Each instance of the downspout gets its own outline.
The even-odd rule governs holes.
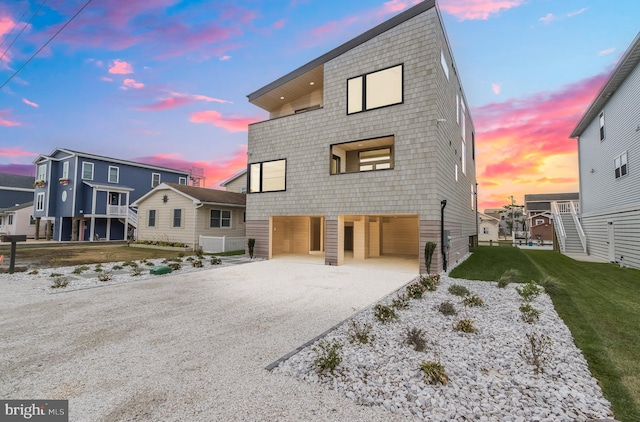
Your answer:
[[[447,201],[442,199],[441,204],[441,251],[443,258],[443,269],[446,273],[447,269],[447,265],[446,250],[445,242],[444,221],[444,209],[447,205]]]

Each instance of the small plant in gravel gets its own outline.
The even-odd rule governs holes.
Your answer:
[[[453,303],[449,301],[446,301],[441,303],[437,306],[438,311],[447,316],[457,315],[457,312]]]
[[[330,342],[322,339],[316,346],[312,348],[316,355],[314,362],[317,371],[322,374],[328,371],[332,374],[337,367],[342,362],[342,358],[340,354],[343,346],[340,342],[334,339]]]
[[[521,315],[521,319],[525,322],[531,324],[538,320],[541,312],[529,304],[522,304],[519,308]]]
[[[101,272],[98,276],[98,280],[102,282],[104,282],[111,281],[113,277],[112,271],[109,270]]]
[[[474,325],[473,320],[469,319],[463,319],[454,323],[453,326],[454,330],[457,331],[467,333],[473,333],[477,332],[477,330]]]
[[[413,299],[421,299],[426,289],[422,284],[418,283],[413,283],[408,286],[407,285],[406,291],[408,296]]]
[[[382,323],[386,323],[394,319],[397,319],[398,317],[394,309],[388,306],[377,304],[374,308],[374,314],[377,319]]]
[[[460,296],[466,296],[470,294],[470,291],[464,286],[456,284],[449,286],[448,292],[453,295]]]
[[[123,266],[119,265],[114,265],[112,268],[112,270],[116,271],[117,270],[122,270],[123,268]]]
[[[355,343],[368,344],[374,341],[374,337],[371,333],[372,325],[367,323],[361,324],[355,321],[351,321],[351,326],[348,331],[349,338],[351,343]]]
[[[217,257],[212,257],[210,260],[210,264],[213,265],[221,265],[222,263],[222,262],[221,258]]]
[[[131,261],[127,261],[123,262],[122,266],[129,266],[134,267],[132,266],[137,266],[137,264],[135,262]]]
[[[546,293],[551,295],[557,293],[559,286],[558,280],[551,276],[547,276],[540,284],[544,289]]]
[[[140,266],[136,264],[133,264],[135,265],[131,267],[131,276],[139,276],[142,274],[142,270]]]
[[[498,280],[497,284],[499,288],[505,288],[508,284],[512,283],[517,282],[520,276],[521,276],[521,272],[519,270],[515,269],[512,268],[504,272]]]
[[[396,296],[392,301],[392,302],[391,306],[396,309],[405,309],[409,307],[409,297],[405,294],[404,293]]]
[[[524,359],[527,364],[534,366],[534,373],[539,374],[544,372],[544,366],[551,356],[552,344],[550,337],[544,334],[532,332],[526,334],[527,342],[519,351],[519,355]]]
[[[97,264],[94,269],[94,272],[98,273],[103,271],[102,266],[101,264]]]
[[[438,362],[428,361],[424,361],[420,363],[421,370],[425,373],[424,379],[426,383],[433,384],[438,384],[436,383],[446,384],[448,381],[448,375],[446,374],[444,365]]]
[[[190,256],[185,259],[185,260],[189,262],[193,261],[195,258],[191,256]]]
[[[475,294],[465,296],[462,301],[463,305],[465,306],[472,307],[483,306],[484,302],[482,298]]]
[[[416,328],[418,327],[414,327],[409,329],[407,329],[405,342],[408,344],[413,346],[415,351],[422,352],[426,349],[426,340],[424,336],[425,332],[421,329]]]
[[[203,264],[201,260],[197,259],[191,262],[192,267],[199,268],[203,267]]]
[[[167,266],[171,268],[173,272],[181,269],[182,268],[182,264],[178,262],[171,262],[170,264],[169,262]]]
[[[64,275],[60,273],[59,273],[52,273],[48,276],[51,277],[60,277]]]
[[[39,270],[37,269],[35,269],[26,274],[31,275],[37,275],[39,274]]]
[[[90,269],[88,266],[84,265],[82,266],[77,267],[71,272],[74,274],[81,274],[81,273]]]
[[[440,280],[440,276],[441,275],[438,274],[434,275],[430,275],[426,277],[422,276],[420,276],[419,283],[423,286],[424,286],[426,290],[430,291],[434,291],[436,290]]]
[[[204,255],[204,253],[201,247],[198,247],[195,251],[195,253],[198,259],[203,259]]]
[[[535,281],[531,281],[527,283],[522,287],[516,287],[516,291],[522,298],[526,302],[531,302],[542,293],[542,288],[535,283]]]
[[[58,277],[53,280],[53,285],[52,283],[51,288],[57,289],[58,288],[64,288],[68,286],[69,282],[66,278],[62,277]]]
[[[153,267],[156,265],[152,262],[148,261],[147,260],[144,264],[149,267]]]

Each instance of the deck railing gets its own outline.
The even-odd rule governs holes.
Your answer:
[[[566,234],[562,220],[560,215],[561,213],[560,208],[558,203],[554,201],[551,204],[552,214],[553,212],[554,228],[555,228],[561,252],[566,252]],[[568,212],[570,212],[570,206],[568,207],[563,206],[562,209],[567,209]]]

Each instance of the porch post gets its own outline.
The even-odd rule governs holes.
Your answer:
[[[39,240],[40,236],[40,227],[41,217],[36,217],[35,222],[35,231],[34,238],[35,240]]]
[[[73,218],[72,221],[72,229],[71,240],[74,241],[78,241],[79,239],[79,221],[77,218]]]

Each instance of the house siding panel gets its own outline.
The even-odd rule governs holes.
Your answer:
[[[609,255],[608,222],[613,221],[615,253],[614,255],[617,262],[622,256],[625,265],[640,269],[640,250],[638,247],[638,239],[640,239],[640,208],[635,210],[631,210],[624,212],[618,212],[604,213],[589,217],[583,217],[582,222],[585,232],[588,233],[587,242],[587,250],[589,254],[600,258],[606,261],[609,261]]]
[[[259,221],[247,221],[246,228],[246,235],[247,239],[251,238],[255,239],[254,257],[264,259],[269,259],[270,257],[269,235],[270,229],[269,230],[270,224],[269,220],[263,220]],[[248,246],[247,248],[247,255],[248,253]]]

